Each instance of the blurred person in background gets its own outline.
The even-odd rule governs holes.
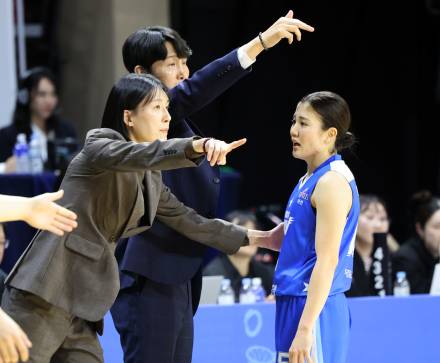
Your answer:
[[[432,281],[435,265],[439,263],[440,241],[440,200],[437,196],[433,196],[430,191],[421,191],[412,195],[410,208],[412,216],[414,229],[414,236],[404,243],[398,251],[394,255],[392,262],[394,277],[398,271],[405,271],[409,282],[411,294],[422,294],[429,293]]]
[[[28,198],[12,196],[0,195],[0,222],[22,220],[36,228],[49,230],[59,235],[63,235],[66,232],[71,232],[77,225],[76,218],[76,214],[54,203],[57,200],[61,199],[63,195],[63,191],[61,190],[55,193],[47,193],[32,198]],[[24,361],[28,360],[31,343],[27,336],[17,324],[0,308],[0,363]],[[4,233],[3,225],[0,223],[0,263],[3,257],[4,251],[8,242]],[[4,281],[5,274],[0,269],[1,275],[1,293],[3,293]]]
[[[27,142],[30,142],[32,135],[37,138],[41,149],[41,156],[46,168],[52,169],[55,157],[51,153],[54,147],[48,146],[56,140],[69,138],[76,139],[76,133],[74,128],[71,124],[60,117],[58,110],[58,96],[57,83],[54,75],[48,68],[38,67],[31,70],[30,72],[21,82],[17,97],[16,104],[11,125],[0,129],[0,172],[15,172],[15,167],[14,146],[17,140],[17,135],[21,133],[26,134]]]
[[[373,281],[370,277],[370,273],[372,261],[372,254],[374,242],[374,233],[387,233],[387,245],[391,254],[398,250],[399,246],[397,242],[389,232],[390,225],[390,221],[384,201],[376,195],[368,194],[366,195],[360,195],[360,213],[355,245],[353,268],[353,277],[351,289],[345,294],[350,297],[359,296],[367,296],[377,294],[373,287]]]
[[[264,264],[257,261],[255,257],[258,247],[254,246],[246,246],[240,248],[235,254],[231,255],[220,254],[207,264],[203,271],[203,276],[212,276],[221,275],[231,280],[231,286],[234,290],[236,303],[238,303],[242,277],[260,277],[267,296],[270,295],[271,291],[274,268],[272,265]],[[257,221],[254,213],[243,211],[235,211],[228,214],[225,219],[232,223],[240,225],[250,229],[257,229]]]
[[[150,230],[119,243],[116,252],[121,274],[121,290],[111,311],[116,328],[120,335],[126,363],[135,362],[188,363],[192,360],[193,337],[193,317],[199,304],[202,281],[202,266],[206,248],[162,224],[157,220]],[[281,43],[284,38],[290,44],[301,39],[301,31],[313,31],[312,27],[293,17],[293,12],[289,11],[287,15],[279,18],[274,24],[247,43],[203,67],[191,76],[187,61],[192,52],[186,42],[175,30],[162,26],[142,27],[127,38],[122,48],[124,65],[129,72],[154,74],[170,89],[170,112],[172,119],[169,132],[170,137],[189,137],[202,134],[189,117],[211,102],[251,71],[251,66],[260,54]],[[181,201],[205,217],[212,218],[216,215],[220,186],[220,175],[218,167],[205,163],[196,169],[175,170],[163,172],[164,182]],[[145,304],[139,301],[139,295],[152,296]],[[160,297],[155,293],[162,290]],[[129,323],[136,320],[136,324]]]

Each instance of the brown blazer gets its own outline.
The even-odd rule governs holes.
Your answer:
[[[38,232],[11,272],[6,281],[7,285],[32,293],[76,316],[89,321],[101,320],[113,303],[119,290],[119,275],[114,253],[115,242],[122,237],[128,237],[150,228],[155,217],[189,238],[228,253],[234,253],[241,246],[247,243],[246,229],[217,219],[206,219],[181,203],[162,182],[160,170],[196,166],[203,161],[203,155],[195,153],[192,148],[192,138],[140,143],[127,142],[119,133],[110,129],[95,129],[88,132],[84,148],[71,162],[61,185],[65,192],[62,205],[78,214],[78,228],[62,238],[42,230]]]

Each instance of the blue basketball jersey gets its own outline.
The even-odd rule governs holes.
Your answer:
[[[318,167],[306,181],[303,177],[295,188],[289,199],[284,218],[284,231],[285,235],[282,244],[275,272],[273,291],[276,295],[306,296],[312,272],[316,262],[315,240],[316,228],[316,211],[311,204],[311,196],[320,178],[329,171],[335,171],[345,177],[352,191],[352,205],[348,215],[341,241],[339,255],[339,259],[329,295],[333,295],[350,289],[352,277],[354,246],[360,209],[358,191],[353,175],[339,154],[332,156]]]

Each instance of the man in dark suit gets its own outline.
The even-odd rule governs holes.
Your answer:
[[[202,276],[201,270],[205,247],[179,234],[159,222],[155,222],[149,231],[120,242],[116,251],[121,277],[121,290],[111,311],[117,329],[121,336],[125,362],[191,363],[193,339],[193,315],[197,308],[200,297]],[[286,17],[282,17],[268,29],[250,42],[202,68],[190,78],[186,62],[192,51],[175,30],[163,27],[151,27],[140,29],[128,37],[123,47],[124,64],[129,72],[151,73],[160,79],[170,90],[170,112],[172,119],[169,137],[189,137],[200,132],[188,117],[216,98],[237,81],[250,72],[250,67],[259,53],[272,47],[285,38],[292,44],[294,34],[299,41],[301,35],[300,30],[313,31],[313,28],[294,18],[290,10]],[[215,216],[220,186],[219,169],[205,163],[196,169],[183,169],[163,173],[164,182],[182,202],[196,210],[201,215],[210,218]]]

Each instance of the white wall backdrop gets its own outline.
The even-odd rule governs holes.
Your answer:
[[[15,104],[16,89],[17,85],[16,78],[15,50],[14,35],[13,9],[13,0],[0,0],[0,14],[2,20],[0,22],[0,128],[10,123],[12,114]]]

